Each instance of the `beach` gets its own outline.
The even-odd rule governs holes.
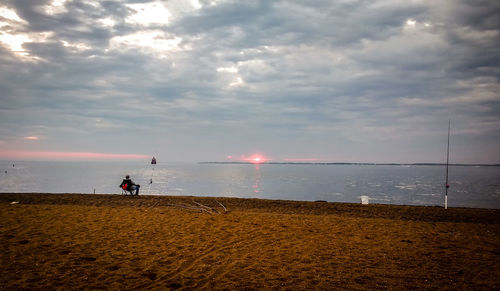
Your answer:
[[[69,194],[2,193],[0,197],[1,276],[0,285],[1,290],[22,289],[224,289],[271,289],[316,290],[337,289],[357,290],[390,289],[492,290],[500,288],[500,209],[449,208],[341,203],[229,198],[161,196],[141,196]]]

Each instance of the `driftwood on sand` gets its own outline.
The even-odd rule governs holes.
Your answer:
[[[224,212],[224,213],[228,211],[226,207],[221,203],[216,200],[215,201],[223,208],[223,212],[220,211],[214,207],[210,207],[205,205],[198,202],[193,199],[192,202],[194,204],[189,204],[184,202],[172,203],[167,204],[167,206],[179,207],[180,208],[196,211],[202,212],[210,214],[220,214]]]

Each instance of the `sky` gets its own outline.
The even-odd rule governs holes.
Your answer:
[[[262,161],[412,163],[446,161],[448,120],[451,120],[450,161],[456,163],[500,163],[500,1],[340,0],[235,1],[225,0],[119,1],[73,0],[0,0],[0,160],[145,159],[154,155],[161,162],[239,161],[256,158]]]

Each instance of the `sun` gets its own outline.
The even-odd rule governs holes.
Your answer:
[[[248,157],[243,157],[242,159],[247,162],[255,164],[259,164],[264,163],[270,161],[270,159],[260,154],[254,154]]]

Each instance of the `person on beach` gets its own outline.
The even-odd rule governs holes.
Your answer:
[[[125,179],[122,182],[119,187],[126,191],[127,191],[132,195],[138,195],[139,193],[140,185],[138,184],[136,184],[131,180],[129,175],[126,175]],[[135,191],[135,194],[133,194],[133,191]]]

